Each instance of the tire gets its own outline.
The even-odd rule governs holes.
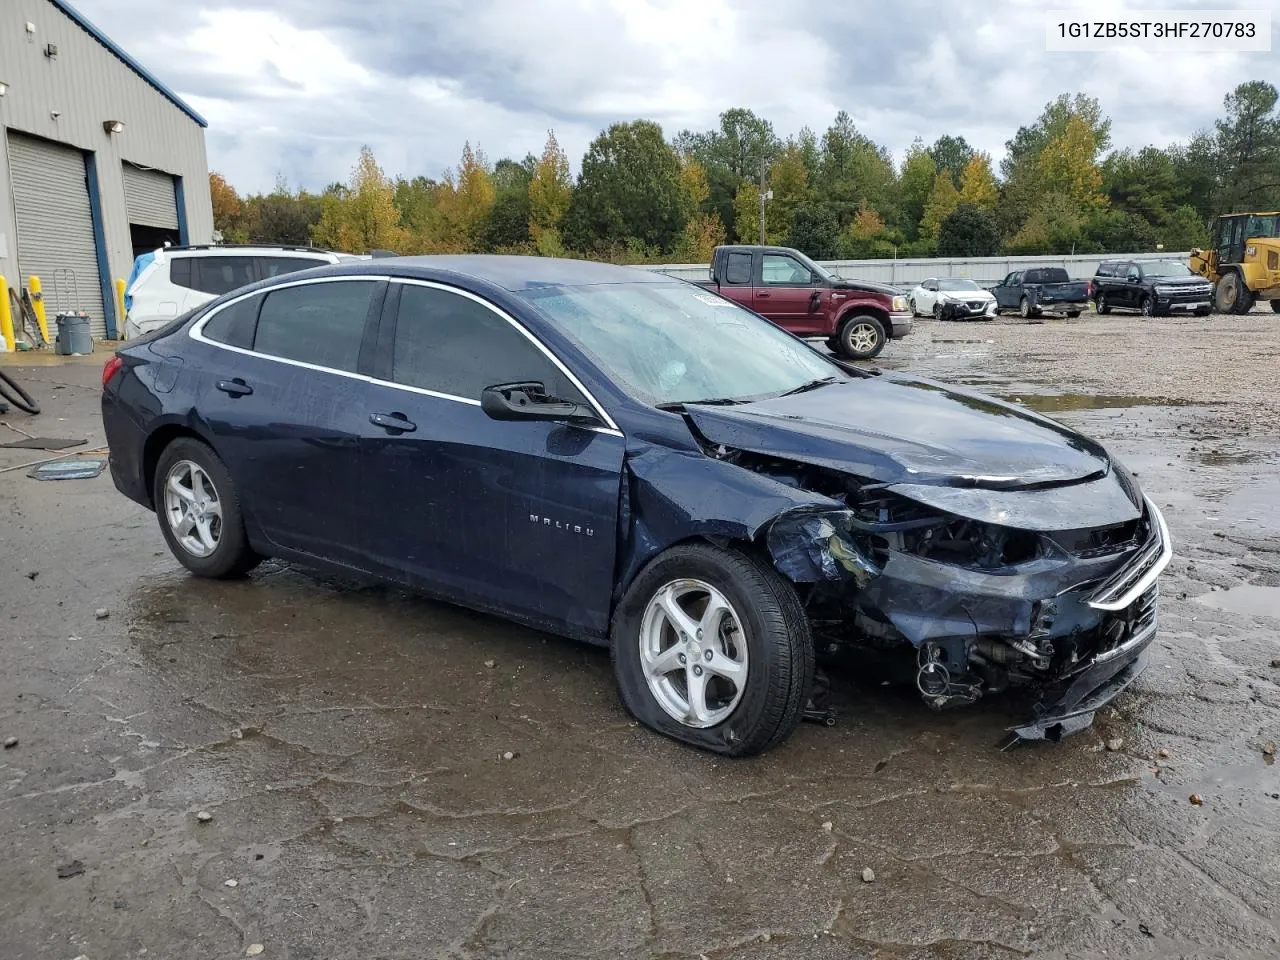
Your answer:
[[[932,310],[932,315],[934,320],[941,321],[943,318],[943,312],[941,303],[935,301]]]
[[[864,360],[874,358],[881,353],[888,340],[883,323],[872,314],[863,313],[852,316],[843,323],[837,336],[836,352],[847,360]]]
[[[1144,295],[1141,299],[1139,305],[1140,314],[1145,317],[1154,317],[1156,313],[1153,299],[1149,296]]]
[[[799,723],[813,683],[814,651],[808,620],[793,586],[771,567],[742,553],[708,544],[696,543],[674,546],[649,563],[628,589],[614,616],[611,633],[611,658],[623,705],[632,716],[655,731],[696,747],[731,756],[746,756],[764,751],[786,739]],[[708,651],[708,638],[694,636],[696,645],[685,648],[686,663],[670,662],[671,670],[651,676],[642,662],[642,646],[650,659],[678,648],[683,641],[667,615],[661,612],[661,594],[676,601],[692,622],[707,606],[699,603],[699,596],[711,597],[704,587],[716,591],[730,609]],[[699,663],[742,664],[746,674],[741,688],[709,669],[701,675],[714,683],[702,695],[703,717],[695,717],[688,693],[696,657]],[[685,596],[693,599],[688,609],[683,606]]]
[[[1197,308],[1194,314],[1198,317],[1208,317],[1211,312],[1210,308]],[[1280,312],[1280,308],[1277,308],[1279,313]]]
[[[1081,310],[1072,310],[1066,312],[1066,316],[1071,319],[1075,319],[1081,316]]]
[[[163,536],[176,559],[195,575],[208,578],[227,579],[243,576],[263,560],[249,546],[235,485],[223,462],[208,445],[191,437],[181,437],[169,444],[159,457],[153,483],[153,500]],[[197,523],[180,532],[183,519],[192,508],[203,505],[204,527]],[[170,481],[191,491],[196,500],[169,490]]]
[[[1096,297],[1095,304],[1096,312],[1103,315],[1110,314],[1112,309],[1110,305],[1106,303],[1105,295],[1100,294]]]
[[[1269,301],[1272,311],[1276,313],[1280,313],[1280,298],[1276,298]]]
[[[908,306],[911,314],[913,318],[919,317],[919,314],[915,299],[911,298],[909,301]]]
[[[1024,295],[1020,300],[1019,307],[1019,312],[1021,317],[1028,319],[1040,316],[1040,311],[1032,306],[1028,297]]]
[[[1240,273],[1231,269],[1219,279],[1215,291],[1215,307],[1219,313],[1230,314],[1245,314],[1251,310],[1255,302],[1255,297],[1247,288]]]

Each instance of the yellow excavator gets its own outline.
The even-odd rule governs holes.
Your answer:
[[[1268,300],[1273,311],[1280,313],[1280,212],[1242,213],[1219,216],[1214,224],[1212,249],[1192,249],[1189,264],[1192,271],[1207,278],[1215,284],[1215,306],[1218,312],[1242,314],[1250,311],[1257,300]]]

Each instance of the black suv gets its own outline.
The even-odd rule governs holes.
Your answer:
[[[1193,311],[1198,317],[1210,314],[1213,287],[1207,280],[1195,274],[1182,262],[1170,260],[1107,260],[1100,264],[1092,281],[1091,294],[1098,313],[1105,314],[1116,308],[1134,309],[1148,316]]]

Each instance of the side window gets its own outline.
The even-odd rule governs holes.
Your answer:
[[[202,332],[206,338],[229,345],[249,349],[253,347],[259,312],[263,300],[262,296],[253,296],[219,309],[204,325]]]
[[[1006,286],[1018,286],[1022,281],[1022,274],[1018,272],[1010,274],[1006,281]]]
[[[392,380],[397,383],[422,388],[461,398],[478,401],[484,388],[502,383],[540,380],[549,395],[579,402],[586,401],[554,363],[507,320],[479,302],[445,290],[413,284],[403,284],[395,329]]]
[[[188,257],[176,257],[171,260],[169,273],[170,281],[175,285],[194,290],[192,283],[192,259]]]
[[[253,282],[257,279],[254,270],[253,258],[236,256],[211,256],[207,257],[189,258],[192,274],[192,287],[197,290],[216,295],[227,293]]]
[[[923,288],[928,291],[936,291],[938,287],[936,280],[931,279],[925,281],[923,284]]]
[[[1033,269],[1025,272],[1023,280],[1024,284],[1032,284],[1041,283],[1043,280],[1043,271],[1039,269]]]
[[[748,285],[751,281],[751,271],[752,255],[748,253],[729,253],[727,259],[725,282],[731,285]]]
[[[1137,264],[1129,264],[1126,276],[1128,280],[1132,280],[1134,281],[1142,279],[1142,274]]]
[[[762,275],[762,283],[770,285],[792,285],[809,286],[812,282],[811,272],[797,261],[788,256],[767,254],[763,256]]]
[[[360,350],[371,303],[379,285],[374,281],[343,281],[339,282],[316,282],[272,291],[266,294],[258,317],[254,347],[257,352],[338,370],[353,372],[357,370]]]
[[[271,278],[285,274],[325,265],[326,261],[310,258],[279,256],[265,256],[254,258],[258,266],[258,279],[264,279]]]

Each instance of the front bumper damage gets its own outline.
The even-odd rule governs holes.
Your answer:
[[[779,518],[769,529],[767,544],[776,568],[798,585],[804,585],[814,623],[839,624],[823,640],[885,649],[909,643],[916,650],[916,684],[925,702],[938,710],[970,704],[985,695],[1014,687],[1033,694],[1032,716],[1010,727],[1006,747],[1023,741],[1054,741],[1092,725],[1095,712],[1126,689],[1146,667],[1145,652],[1157,633],[1157,579],[1173,555],[1167,528],[1159,510],[1146,498],[1131,540],[1089,549],[1059,551],[986,571],[896,550],[876,550],[865,534],[867,526],[885,534],[912,521],[877,525],[861,522],[856,513],[800,511]]]

